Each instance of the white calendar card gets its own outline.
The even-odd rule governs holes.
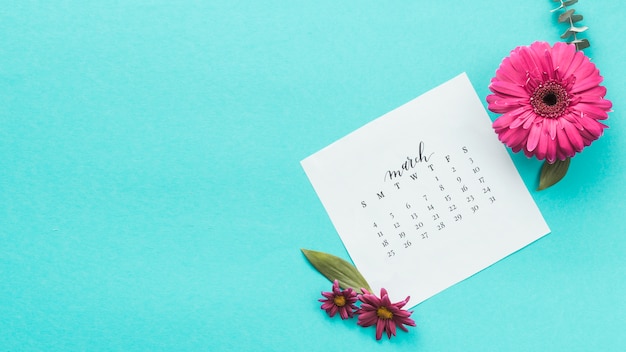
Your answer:
[[[387,289],[392,299],[399,300],[411,295],[409,306],[414,306],[441,291],[467,278],[547,234],[550,230],[524,184],[504,146],[493,131],[490,120],[467,76],[464,73],[367,124],[300,162],[354,263],[376,293],[383,287]]]

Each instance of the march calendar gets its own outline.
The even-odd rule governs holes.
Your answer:
[[[491,265],[545,235],[550,231],[518,173],[504,146],[499,142],[491,127],[491,122],[466,74],[462,74],[369,123],[300,162],[355,265],[375,291],[384,286],[396,300],[411,295],[411,306],[419,303]]]

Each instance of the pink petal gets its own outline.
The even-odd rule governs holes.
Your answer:
[[[328,311],[328,315],[329,313],[330,317],[334,317],[334,316],[337,312],[338,311],[338,307],[337,306],[333,304]]]
[[[509,129],[498,135],[499,139],[506,145],[513,148],[523,145],[527,138],[529,133],[529,129]]]
[[[489,86],[489,88],[492,92],[514,97],[522,98],[528,96],[528,94],[523,87],[518,84],[502,81],[493,81]]]
[[[345,306],[339,308],[340,317],[343,319],[347,319],[349,316],[347,309],[346,310]]]
[[[529,109],[522,107],[506,113],[502,115],[495,120],[493,124],[494,129],[509,127],[516,128],[511,126],[518,118],[522,114],[524,113]]]
[[[571,62],[574,55],[576,51],[574,47],[571,45],[566,44],[562,42],[556,42],[552,49],[552,54],[554,62],[557,63],[557,67],[555,67],[555,70],[560,73],[561,78],[565,76],[563,74],[567,67],[562,66],[563,64],[567,65]]]
[[[565,132],[561,125],[561,128],[557,128],[557,139],[558,144],[557,153],[557,157],[562,160],[566,157],[570,157],[575,155],[575,151],[568,138]]]
[[[573,108],[578,114],[582,113],[590,116],[593,118],[603,120],[608,118],[608,110],[602,107],[597,104],[585,103],[577,103]]]
[[[566,67],[568,68],[564,68],[563,74],[563,78],[567,78],[575,73],[575,72],[578,68],[584,61],[589,59],[581,52],[580,51],[576,51],[573,56],[571,61],[569,62],[570,64]]]
[[[520,107],[524,107],[528,106],[528,98],[524,98],[502,97],[496,94],[492,94],[488,96],[487,95],[488,109],[495,113],[505,113],[513,110]]]
[[[586,91],[587,90],[599,85],[602,81],[603,77],[598,74],[599,75],[592,76],[585,79],[584,80],[578,79],[577,80],[572,89],[571,93],[575,94]]]
[[[379,318],[376,324],[376,339],[379,340],[382,338],[382,334],[384,329],[384,321],[380,319]]]
[[[525,110],[516,120],[511,123],[509,127],[513,129],[526,124],[527,122],[530,123],[534,122],[534,121],[537,116],[533,111],[529,109],[525,109]]]
[[[549,163],[553,163],[556,161],[557,155],[557,151],[558,141],[553,138],[547,145],[546,158],[547,159]],[[555,129],[555,133],[556,135],[556,131]]]
[[[389,319],[385,321],[386,325],[385,329],[387,332],[388,339],[389,337],[390,339],[392,335],[395,336],[396,334],[396,326],[394,322],[391,320]]]
[[[579,131],[574,125],[563,120],[561,120],[563,126],[567,136],[573,147],[576,152],[582,151],[584,144],[581,136]]]
[[[540,133],[539,140],[535,153],[537,159],[542,160],[546,158],[547,153],[548,149],[548,145],[554,143],[550,138],[548,130],[548,124],[544,121],[542,128]]]
[[[602,98],[606,95],[606,91],[607,91],[606,87],[598,85],[598,86],[593,87],[583,92],[578,93],[577,97],[579,97],[581,101],[587,102],[592,101],[596,101]]]
[[[581,123],[583,127],[586,131],[590,132],[591,135],[595,137],[594,140],[598,138],[602,135],[603,131],[603,130],[606,126],[598,121],[585,116],[583,116],[580,120]]]
[[[538,144],[540,137],[542,129],[542,123],[540,119],[539,122],[536,123],[531,127],[527,142],[526,143],[526,150],[530,152],[534,151]]]

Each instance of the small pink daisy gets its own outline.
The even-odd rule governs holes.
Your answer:
[[[510,56],[503,60],[489,86],[492,94],[487,96],[488,108],[493,112],[503,114],[494,121],[493,126],[500,140],[515,152],[523,150],[526,156],[541,160],[545,159],[550,163],[572,157],[601,136],[606,125],[599,121],[607,119],[613,103],[605,99],[606,88],[600,85],[603,79],[595,65],[581,52],[576,50],[574,45],[558,42],[552,48],[547,42],[536,42],[528,46],[520,46],[511,51]]]
[[[413,312],[402,309],[409,300],[409,297],[402,301],[395,303],[391,303],[387,292],[383,287],[379,298],[362,288],[363,294],[358,297],[362,303],[360,308],[357,312],[359,315],[357,324],[364,327],[376,325],[376,339],[380,340],[384,331],[390,340],[392,335],[396,336],[396,326],[408,333],[408,329],[403,325],[416,326],[415,322],[409,317]]]
[[[357,308],[355,304],[357,300],[357,294],[351,287],[341,291],[338,280],[334,280],[332,288],[332,292],[322,292],[322,294],[325,298],[318,300],[323,303],[320,309],[324,309],[330,317],[333,317],[338,311],[341,319],[347,319],[352,317]]]

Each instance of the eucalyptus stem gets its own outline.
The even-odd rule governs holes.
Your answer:
[[[562,10],[562,12],[558,17],[558,23],[569,23],[569,28],[560,36],[563,40],[573,35],[573,39],[567,43],[576,45],[576,50],[580,51],[590,46],[588,39],[578,39],[577,34],[581,33],[587,30],[587,26],[576,27],[574,24],[582,20],[583,16],[575,13],[575,9],[568,9],[568,7],[578,2],[578,0],[551,0],[554,2],[560,2],[559,6],[550,12]],[[546,160],[543,165],[540,173],[538,190],[543,190],[557,183],[565,177],[570,165],[571,158],[569,157],[562,161],[560,160],[550,163]]]

